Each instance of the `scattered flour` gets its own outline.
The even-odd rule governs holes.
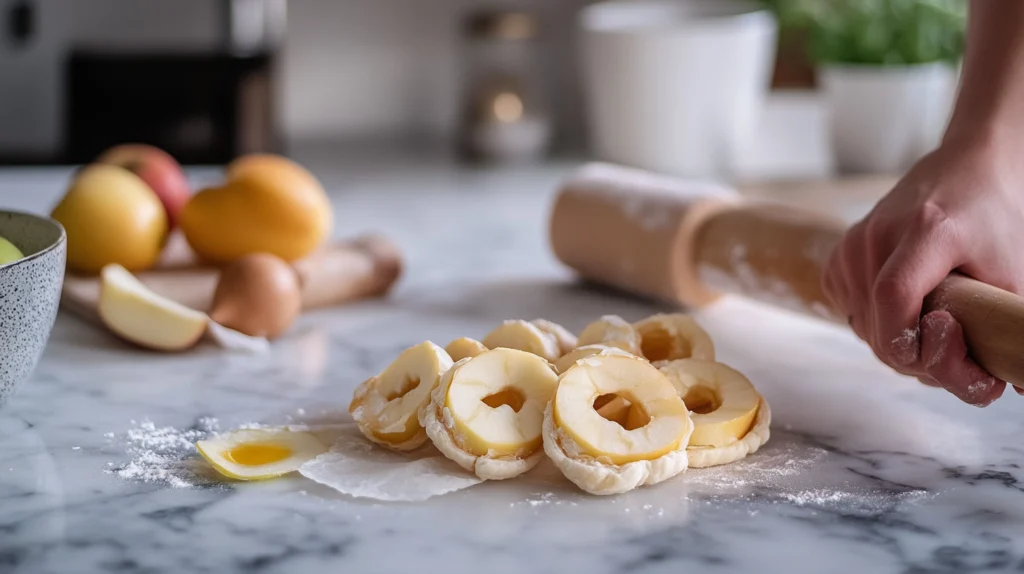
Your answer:
[[[806,490],[798,493],[788,493],[782,494],[783,498],[794,504],[801,506],[808,505],[823,505],[823,504],[840,502],[853,495],[845,492],[824,490]]]
[[[218,423],[216,418],[202,417],[190,428],[158,427],[152,422],[145,419],[141,422],[131,421],[134,426],[121,436],[111,432],[105,435],[110,442],[124,448],[131,460],[122,464],[108,462],[108,472],[124,480],[163,484],[175,488],[185,488],[212,484],[215,480],[208,468],[196,458],[195,442],[203,439],[217,431]]]

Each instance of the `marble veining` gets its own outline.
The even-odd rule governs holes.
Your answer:
[[[546,317],[576,331],[598,314],[617,313],[632,321],[661,309],[636,300],[577,286],[546,250],[546,212],[555,185],[573,164],[491,171],[462,170],[442,164],[333,161],[312,165],[331,188],[341,236],[375,229],[391,234],[406,250],[409,269],[390,298],[311,314],[264,356],[233,355],[207,346],[187,355],[156,355],[133,349],[63,313],[34,376],[0,412],[0,573],[171,572],[380,572],[811,572],[986,572],[1024,570],[1024,448],[1020,446],[1024,400],[1011,392],[987,410],[962,405],[947,394],[890,373],[852,335],[834,327],[742,301],[726,300],[696,314],[715,339],[721,359],[746,372],[773,405],[772,439],[758,453],[729,467],[690,471],[668,482],[609,499],[586,496],[545,465],[516,481],[485,484],[418,504],[353,500],[299,477],[257,484],[204,483],[188,488],[122,479],[109,471],[131,458],[117,437],[144,421],[186,429],[211,416],[223,430],[246,422],[281,423],[327,416],[345,406],[356,383],[386,365],[402,348],[428,338],[443,343],[459,335],[481,336],[501,319]],[[67,170],[0,171],[0,204],[45,212],[65,182]]]

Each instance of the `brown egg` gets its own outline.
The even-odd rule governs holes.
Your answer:
[[[215,322],[248,335],[273,339],[288,330],[301,311],[301,289],[298,276],[289,264],[277,256],[265,253],[255,253],[237,259],[222,270],[209,315]]]

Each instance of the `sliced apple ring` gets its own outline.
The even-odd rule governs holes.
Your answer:
[[[474,339],[466,337],[462,337],[451,341],[445,348],[453,362],[457,362],[464,358],[470,358],[480,354],[488,350],[486,346]]]
[[[545,412],[543,435],[545,452],[568,479],[587,492],[599,495],[619,494],[644,485],[656,484],[682,473],[688,467],[686,447],[694,427],[685,405],[667,377],[645,360],[635,357],[597,355],[582,359],[560,376],[554,399]],[[616,396],[626,400],[625,406],[607,411]]]
[[[578,346],[587,346],[595,344],[616,347],[640,357],[640,337],[633,325],[618,316],[612,315],[605,315],[585,327],[578,337]]]
[[[575,349],[578,345],[577,337],[562,326],[556,323],[543,319],[535,319],[530,322],[542,331],[554,337],[558,343],[559,349],[559,354],[563,355]]]
[[[580,360],[592,356],[606,356],[613,355],[631,357],[635,357],[634,355],[620,348],[607,345],[593,344],[578,347],[570,351],[558,359],[555,363],[556,370],[559,374],[563,373],[574,365]]]
[[[746,376],[723,363],[693,359],[683,359],[670,362],[659,369],[672,383],[689,410],[694,427],[687,446],[690,468],[700,468],[730,463],[757,451],[770,437],[770,408]]]
[[[657,314],[637,322],[634,326],[640,337],[640,353],[657,367],[674,360],[692,358],[710,361],[715,361],[715,351],[712,339],[708,334],[691,316],[680,313],[673,314]]]
[[[379,374],[366,380],[357,387],[349,407],[349,411],[363,434],[371,441],[394,450],[403,451],[414,450],[427,442],[428,438],[419,421],[419,412],[429,404],[431,391],[437,386],[442,375],[452,366],[453,362],[445,350],[428,341],[406,349]]]
[[[482,344],[489,349],[504,348],[519,350],[535,354],[549,361],[554,361],[561,355],[559,343],[555,335],[549,334],[530,322],[519,320],[506,320],[491,332],[482,340]]]
[[[549,362],[529,352],[505,348],[498,348],[459,361],[445,373],[438,387],[432,392],[430,405],[421,412],[421,424],[434,445],[448,458],[485,480],[502,480],[521,475],[535,466],[543,457],[541,434],[544,408],[550,402],[557,384],[557,376]]]

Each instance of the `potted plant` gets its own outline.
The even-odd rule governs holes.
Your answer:
[[[954,98],[965,36],[965,2],[961,0],[771,0],[782,26],[800,31],[808,58],[816,67],[816,74],[829,107],[831,136],[837,167],[846,172],[901,172],[937,145],[948,119]]]

